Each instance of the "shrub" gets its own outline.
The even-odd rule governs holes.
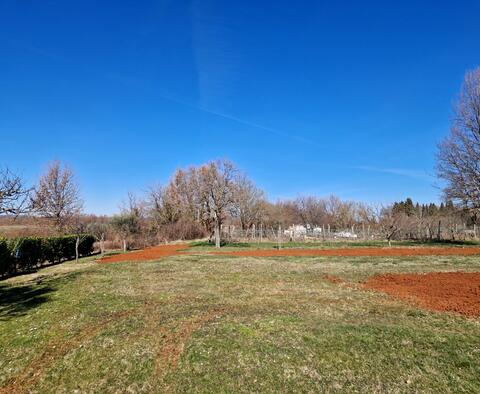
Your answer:
[[[11,242],[8,240],[4,238],[0,238],[0,277],[9,273],[12,267],[13,259],[12,255]]]
[[[52,263],[56,263],[61,261],[64,256],[63,251],[64,247],[63,246],[62,237],[49,237],[47,238],[43,238],[43,243],[42,247],[44,251],[44,257],[47,262]]]
[[[24,237],[11,240],[0,238],[0,274],[2,276],[17,272],[28,271],[46,262],[51,263],[57,263],[75,258],[75,251],[77,235],[67,235],[69,236],[47,237]],[[92,253],[95,239],[92,235],[80,235],[80,241],[78,249],[80,256],[86,256]]]
[[[86,256],[90,255],[93,251],[93,246],[96,240],[94,236],[92,235],[83,235],[81,238],[79,246],[79,252],[80,256]]]
[[[19,266],[23,270],[30,270],[36,266],[44,261],[44,252],[42,246],[42,239],[39,237],[25,237],[17,240],[14,247],[14,256]]]

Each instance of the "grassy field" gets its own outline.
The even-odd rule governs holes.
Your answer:
[[[480,259],[476,257],[349,258],[335,257],[246,258],[195,254],[169,257],[155,262],[107,264],[95,264],[91,258],[50,267],[33,274],[11,278],[0,283],[0,392],[116,392],[366,392],[480,392],[480,320],[422,310],[379,293],[362,290],[359,284],[372,274],[389,272],[480,271]],[[325,275],[336,275],[348,282],[349,286],[334,284],[325,279]]]
[[[380,240],[338,240],[336,241],[322,241],[300,242],[290,241],[281,243],[281,248],[287,249],[294,248],[331,249],[334,248],[353,248],[376,247],[389,247],[388,241]],[[473,247],[480,246],[480,241],[439,241],[433,240],[429,242],[421,241],[413,241],[408,240],[404,241],[391,241],[391,247]],[[232,251],[248,249],[269,249],[278,248],[278,243],[274,242],[231,242],[222,246],[224,251]],[[190,243],[190,251],[196,250],[203,251],[210,251],[215,250],[214,245],[207,241],[199,241]]]

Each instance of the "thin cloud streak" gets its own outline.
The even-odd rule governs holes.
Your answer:
[[[203,106],[195,105],[186,101],[169,96],[158,92],[154,92],[158,97],[175,103],[184,106],[216,116],[236,122],[243,125],[265,131],[280,137],[288,138],[295,141],[320,148],[323,146],[314,141],[289,132],[279,130],[253,122],[232,115],[209,109]],[[153,92],[142,84],[127,78],[125,76],[108,73],[89,67],[84,67],[85,71],[102,75],[112,80],[115,80],[128,87],[146,91]],[[72,63],[73,59],[50,52],[45,51],[45,50],[12,40],[8,41],[19,48],[41,56],[50,58],[57,61]]]
[[[226,119],[254,128],[266,131],[281,137],[285,137],[306,144],[317,147],[321,147],[321,145],[311,140],[286,131],[282,131],[266,126],[246,120],[242,119],[241,118],[213,110],[184,101],[173,97],[158,93],[156,93],[157,96],[163,99],[197,110],[216,116]]]
[[[369,166],[354,166],[348,168],[355,169],[365,171],[373,172],[390,174],[407,177],[417,179],[429,180],[434,178],[426,172],[422,170],[414,170],[398,168],[385,168]]]

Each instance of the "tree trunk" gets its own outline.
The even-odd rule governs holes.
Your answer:
[[[77,236],[75,246],[75,251],[76,261],[78,264],[79,254],[79,250],[80,238],[81,237]]]
[[[127,246],[126,239],[123,239],[123,252],[126,252],[127,250]]]
[[[104,249],[104,233],[101,234],[100,245],[100,251],[103,256],[105,250]]]
[[[219,221],[215,221],[214,233],[215,241],[215,246],[216,248],[220,248],[221,246],[220,227],[220,223]]]

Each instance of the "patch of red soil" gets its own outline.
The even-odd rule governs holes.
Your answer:
[[[226,252],[213,252],[211,253],[235,256],[254,257],[311,256],[349,256],[353,257],[370,256],[372,257],[377,256],[389,257],[390,256],[434,256],[461,255],[463,256],[480,254],[480,247],[457,248],[453,247],[433,247],[393,248],[347,248],[325,249],[280,249],[282,250],[270,249],[246,250]]]
[[[370,289],[386,293],[394,297],[402,299],[424,308],[436,311],[458,313],[463,315],[475,317],[480,315],[480,273],[450,272],[434,272],[436,273],[418,274],[393,274],[377,275],[370,278],[365,282],[364,287]]]
[[[172,245],[162,245],[131,252],[119,254],[112,255],[103,257],[98,261],[101,263],[109,263],[131,261],[144,261],[153,260],[157,259],[161,257],[170,256],[181,254],[180,250],[188,248],[190,246],[187,244],[176,244]]]

